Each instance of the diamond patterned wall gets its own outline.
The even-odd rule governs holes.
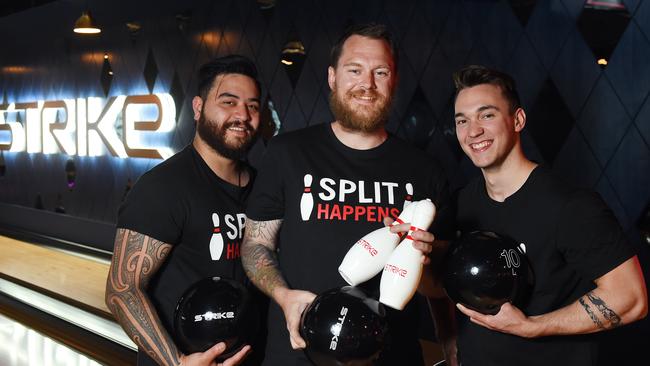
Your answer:
[[[650,195],[650,1],[630,0],[607,1],[617,6],[615,13],[591,8],[582,0],[284,0],[258,2],[254,0],[124,0],[102,1],[62,0],[0,18],[0,34],[5,35],[0,56],[0,104],[71,98],[108,97],[124,94],[170,93],[176,104],[177,125],[167,141],[176,152],[190,142],[195,132],[190,103],[195,93],[197,68],[211,58],[235,52],[251,57],[258,66],[263,89],[265,124],[264,137],[253,148],[248,158],[255,166],[275,130],[282,133],[333,120],[328,105],[329,89],[326,80],[330,46],[350,22],[382,21],[394,31],[399,43],[400,83],[387,129],[441,160],[454,186],[460,186],[479,173],[464,156],[456,141],[453,120],[453,85],[450,73],[466,64],[479,63],[501,69],[516,77],[529,122],[521,137],[528,157],[548,165],[570,182],[597,190],[608,203],[631,238],[639,238],[638,230],[647,220]],[[114,222],[119,204],[138,177],[161,160],[15,153],[0,151],[0,202],[44,209],[109,223]],[[644,359],[633,354],[643,352],[650,328],[647,321],[631,326],[644,332],[642,336],[622,337],[612,331],[606,339],[611,360],[619,361],[621,350],[626,349],[626,359]],[[84,37],[72,33],[71,26],[87,5],[104,31],[97,37]],[[283,50],[290,41],[300,41],[306,52],[293,67],[281,63]],[[70,190],[64,169],[71,158],[75,166],[75,185]],[[650,261],[647,248],[638,252],[647,273]],[[595,62],[602,56],[608,57],[606,67]],[[24,114],[15,118],[24,123]]]
[[[327,101],[329,90],[325,79],[330,46],[349,23],[374,20],[388,24],[398,38],[400,50],[400,82],[388,129],[441,160],[455,185],[462,185],[477,172],[462,154],[456,142],[453,127],[453,86],[450,73],[468,63],[483,63],[515,75],[530,122],[522,140],[529,157],[549,165],[572,182],[598,190],[608,202],[627,231],[633,229],[650,202],[650,2],[630,0],[618,2],[615,33],[596,35],[588,24],[608,21],[606,12],[591,18],[594,9],[586,10],[584,2],[571,0],[379,1],[277,0],[274,7],[261,7],[255,0],[123,1],[89,1],[90,8],[104,28],[100,36],[84,38],[71,32],[70,26],[85,5],[83,1],[59,1],[0,19],[0,31],[9,35],[0,57],[0,92],[2,104],[76,97],[171,92],[177,106],[177,126],[168,141],[176,151],[191,141],[194,131],[190,102],[196,87],[195,71],[209,58],[235,52],[252,57],[259,67],[265,98],[272,102],[274,119],[281,133],[332,120]],[[68,190],[64,169],[68,156],[4,152],[1,157],[0,201],[33,207],[39,195],[47,211],[62,205],[69,214],[112,223],[127,186],[160,160],[72,156],[76,169],[76,186]],[[295,69],[280,62],[282,51],[288,41],[300,41],[307,51]],[[261,139],[249,155],[252,163],[258,162],[266,143]],[[598,66],[595,56],[610,53],[607,66]],[[19,24],[34,23],[38,19],[39,27],[26,29]],[[25,66],[24,72],[12,72],[10,66]]]

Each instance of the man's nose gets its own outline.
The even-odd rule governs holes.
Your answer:
[[[243,104],[238,105],[235,111],[235,117],[236,117],[242,121],[243,121],[247,122],[251,120],[251,116],[248,107],[245,103],[241,103]]]
[[[375,77],[373,72],[365,72],[362,74],[362,78],[360,83],[362,88],[369,89],[376,89]]]
[[[482,135],[484,131],[483,127],[478,122],[478,121],[471,120],[467,122],[469,123],[468,130],[470,138],[471,137],[476,137]]]

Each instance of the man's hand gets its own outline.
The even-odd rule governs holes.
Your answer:
[[[220,342],[204,352],[199,352],[188,355],[181,356],[181,362],[180,366],[234,366],[240,364],[248,354],[252,348],[248,345],[244,346],[242,349],[222,363],[218,363],[214,360],[226,350],[226,345],[224,342]]]
[[[509,303],[503,304],[497,314],[493,316],[480,314],[457,303],[458,310],[470,317],[471,321],[489,329],[528,338],[562,335],[587,334],[606,330],[635,321],[645,316],[647,312],[647,295],[642,273],[636,256],[622,263],[614,269],[595,280],[596,288],[582,296],[572,303],[547,313],[531,316],[527,316],[519,309]]]
[[[535,323],[529,318],[519,309],[510,303],[506,302],[501,307],[498,313],[494,315],[486,315],[467,308],[461,304],[456,305],[461,312],[469,317],[472,322],[492,330],[515,335],[527,338],[532,338],[536,336],[535,329]]]
[[[433,274],[441,265],[444,254],[448,247],[448,242],[444,241],[435,241],[434,235],[427,231],[418,230],[410,234],[414,240],[412,243],[413,247],[422,253],[421,261],[424,266],[432,266],[433,270],[424,269],[417,291],[422,295],[431,298],[440,298],[446,296],[442,288],[442,282],[438,275]],[[404,223],[395,225],[390,227],[390,232],[405,234],[411,229],[411,223]],[[393,224],[394,220],[386,216],[383,221],[386,226]]]
[[[452,341],[442,342],[443,352],[446,361],[445,366],[458,366],[459,364],[457,356],[457,345],[455,339]]]
[[[433,243],[435,239],[433,234],[427,231],[418,230],[412,233],[411,236],[414,240],[413,243],[413,247],[418,250],[422,252],[422,262],[425,266],[430,263],[429,255],[433,249]],[[404,223],[392,226],[391,225],[390,231],[393,233],[402,233],[406,234],[411,228],[411,223]],[[388,217],[384,218],[384,223],[386,226],[390,226],[394,220]]]
[[[293,349],[306,348],[306,343],[300,335],[299,330],[300,321],[302,313],[305,309],[314,299],[317,296],[309,291],[295,290],[284,288],[277,288],[275,299],[282,309],[286,320],[287,326],[290,336],[291,345]]]

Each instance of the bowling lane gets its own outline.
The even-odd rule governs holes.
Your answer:
[[[24,326],[49,337],[56,342],[85,355],[88,360],[92,358],[104,364],[113,365],[127,365],[134,364],[136,346],[113,319],[104,302],[104,293],[109,264],[108,260],[80,254],[68,250],[29,243],[0,235],[0,246],[4,252],[0,259],[0,313],[20,323]],[[17,345],[13,355],[8,359],[12,362],[27,359],[34,353],[32,349],[36,335],[25,336],[23,342],[27,348]],[[66,354],[67,351],[58,351],[51,360],[40,362],[17,363],[35,365],[57,365],[58,354]],[[80,363],[64,363],[67,365],[90,364],[77,357]],[[1,366],[13,364],[4,362],[1,356],[0,361]],[[49,341],[41,341],[50,348]],[[32,334],[19,331],[15,334]]]
[[[119,326],[111,319],[103,300],[105,284],[109,263],[104,259],[81,255],[72,252],[18,240],[0,235],[0,246],[3,250],[3,254],[0,258],[0,296],[7,296],[22,304],[26,304],[63,322],[85,331],[89,334],[96,334],[107,340],[111,345],[134,352],[136,347]],[[48,332],[53,328],[61,326],[50,323],[44,328],[33,323],[34,315],[19,317],[15,314],[5,313],[27,326],[16,323],[21,328],[15,331],[17,335],[9,335],[14,326],[0,322],[2,334],[0,349],[0,366],[27,365],[96,365],[97,363],[109,365],[131,365],[131,361],[109,361],[107,355],[116,351],[85,348],[69,344],[65,336],[53,335]],[[429,366],[442,359],[440,344],[421,339],[425,361],[425,366]],[[75,354],[68,363],[57,363],[67,354]],[[53,338],[39,340],[39,333]],[[90,356],[98,350],[103,354]],[[42,361],[35,359],[41,355],[44,357]],[[22,337],[19,341],[10,337]],[[85,337],[72,335],[77,339]],[[0,314],[4,310],[0,304]],[[4,340],[11,338],[12,343]]]
[[[53,340],[7,317],[0,315],[0,365],[7,366],[99,366],[101,364],[77,352],[72,349]]]
[[[129,349],[136,350],[137,346],[131,341],[118,324],[111,320],[99,316],[33,290],[16,284],[10,281],[0,278],[0,293],[4,294],[22,303],[83,329],[108,339]]]
[[[80,256],[68,252],[26,242],[0,235],[0,245],[4,254],[0,257],[0,275],[4,278],[16,283],[20,283],[66,301],[86,310],[108,318],[112,317],[104,302],[105,281],[107,277],[109,265],[108,261],[102,261]]]

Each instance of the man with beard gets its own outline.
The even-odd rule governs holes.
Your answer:
[[[176,304],[187,288],[203,278],[218,276],[234,279],[243,282],[247,281],[239,260],[239,249],[245,222],[244,208],[254,176],[253,170],[241,160],[255,139],[259,124],[260,88],[254,63],[242,56],[228,56],[216,59],[202,66],[199,72],[198,95],[191,100],[197,129],[192,143],[175,155],[144,174],[133,187],[119,211],[114,253],[106,288],[106,304],[126,332],[139,347],[138,365],[215,365],[215,357],[224,352],[225,344],[220,342],[205,352],[184,355],[173,342],[173,315]],[[251,347],[247,345],[222,364],[235,365],[245,358]]]
[[[425,231],[414,232],[415,247],[427,255],[433,248],[433,233],[445,236],[441,231],[448,216],[446,181],[439,166],[418,150],[384,130],[397,78],[397,53],[394,42],[383,25],[370,24],[350,27],[333,47],[328,72],[328,82],[331,89],[330,104],[336,120],[275,137],[268,146],[247,210],[247,229],[242,247],[242,262],[247,274],[254,284],[274,300],[269,309],[268,336],[265,365],[308,365],[309,361],[299,348],[305,348],[305,341],[300,337],[298,326],[301,313],[317,294],[329,289],[347,285],[336,269],[351,246],[364,235],[398,216],[403,207],[411,201],[429,198],[436,204],[438,213],[430,234]],[[380,356],[379,365],[423,365],[422,355],[418,340],[418,318],[423,301],[417,296],[401,311],[387,309],[392,343]],[[380,275],[360,286],[377,299]],[[407,231],[409,224],[396,226],[395,231]]]

